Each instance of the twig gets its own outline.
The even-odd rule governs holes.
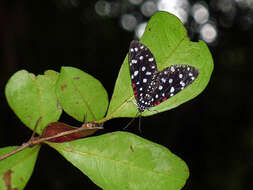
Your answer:
[[[86,130],[101,129],[103,129],[103,127],[99,127],[85,128],[80,128],[82,127],[72,130],[67,131],[59,133],[59,134],[49,137],[45,137],[39,138],[33,140],[30,146],[33,146],[43,142],[46,141],[59,137],[64,136],[78,132]],[[1,156],[0,159],[1,161]]]
[[[59,133],[59,134],[49,137],[40,137],[34,138],[35,132],[33,134],[29,141],[21,145],[21,146],[14,150],[4,155],[0,156],[0,161],[20,151],[25,149],[25,148],[33,146],[55,138],[71,134],[82,131],[87,130],[99,129],[103,129],[103,127],[93,127],[93,123],[85,123],[82,127],[75,129]],[[37,126],[39,121],[41,118],[37,121],[36,126]],[[86,126],[86,128],[84,127],[83,126]]]
[[[26,148],[30,146],[30,143],[28,143],[32,141],[29,141],[25,143],[21,145],[21,146],[14,150],[4,155],[0,156],[0,161],[18,152],[25,149]]]
[[[37,121],[34,128],[32,135],[29,141],[28,142],[33,140],[37,130],[39,124],[42,119],[42,117],[40,117]]]

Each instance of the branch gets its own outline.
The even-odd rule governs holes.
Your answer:
[[[8,157],[20,151],[25,149],[26,148],[30,146],[30,142],[32,141],[29,141],[25,143],[21,145],[21,146],[14,150],[4,155],[0,156],[0,161],[7,158]]]
[[[94,123],[85,123],[87,124],[83,124],[82,127],[75,129],[59,133],[59,134],[49,137],[39,137],[35,138],[34,135],[35,134],[33,131],[33,134],[29,141],[21,145],[21,146],[14,150],[4,155],[0,156],[0,161],[16,153],[25,149],[25,148],[33,146],[55,138],[67,135],[82,131],[86,130],[103,129],[103,127],[96,127],[96,124]],[[35,127],[36,129],[36,127],[41,119],[41,117],[37,122]],[[94,126],[95,124],[95,128]]]

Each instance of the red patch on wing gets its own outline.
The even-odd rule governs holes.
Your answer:
[[[162,99],[163,102],[167,100],[166,96],[165,98]]]
[[[134,92],[135,97],[139,96],[138,95],[137,91],[135,89]]]

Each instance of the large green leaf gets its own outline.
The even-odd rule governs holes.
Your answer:
[[[92,137],[74,141],[67,143],[49,143],[49,145],[53,147],[58,151],[69,161],[89,177],[92,181],[103,189],[108,190],[122,190],[126,189],[131,190],[178,190],[183,187],[189,175],[188,167],[181,159],[162,146],[127,132],[115,132],[96,137]]]
[[[83,122],[85,118],[86,121],[93,121],[101,119],[105,115],[108,105],[108,96],[106,91],[100,82],[96,79],[90,75],[76,68],[70,67],[62,67],[57,85],[56,91],[61,105],[66,112],[74,118],[82,122]]]
[[[213,68],[213,62],[212,57],[207,46],[203,41],[195,42],[191,42],[187,36],[186,30],[183,25],[177,17],[166,12],[157,12],[149,21],[141,41],[144,44],[150,49],[155,57],[158,66],[158,70],[162,70],[171,65],[178,64],[187,64],[196,67],[199,71],[199,76],[192,84],[179,93],[155,107],[155,112],[150,109],[152,111],[147,110],[141,114],[147,116],[174,108],[183,103],[195,97],[204,90],[209,81]],[[135,117],[138,112],[131,84],[130,77],[128,59],[127,55],[118,75],[118,76],[106,118],[108,119],[118,117]]]
[[[40,75],[36,76],[30,73],[29,74],[26,70],[22,70],[15,73],[9,80],[7,84],[5,89],[5,93],[8,103],[12,109],[22,122],[31,129],[34,129],[37,120],[42,117],[37,130],[38,133],[41,134],[43,130],[48,123],[53,122],[58,120],[62,112],[61,108],[59,108],[55,91],[55,85],[58,77],[58,73],[53,71],[46,71],[44,75]]]
[[[27,148],[5,159],[0,161],[0,189],[3,190],[20,190],[24,189],[25,186],[29,179],[32,174],[34,166],[36,161],[40,146],[35,146],[31,148]],[[10,147],[0,148],[0,155],[3,155],[17,148],[17,146],[12,146]]]

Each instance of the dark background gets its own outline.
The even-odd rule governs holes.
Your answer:
[[[243,1],[221,0],[219,1],[201,1],[208,8],[210,20],[215,24],[218,36],[212,42],[208,44],[214,60],[214,71],[207,87],[198,97],[172,110],[142,119],[141,124],[142,133],[138,129],[138,119],[127,130],[166,147],[184,160],[190,168],[190,177],[184,189],[189,190],[203,189],[208,190],[253,190],[253,152],[252,95],[253,87],[252,83],[253,63],[253,1]],[[20,145],[29,139],[31,131],[23,125],[8,106],[4,94],[4,87],[9,78],[18,70],[25,69],[35,74],[41,74],[48,69],[59,71],[61,66],[72,66],[82,69],[100,80],[111,97],[120,66],[127,52],[130,41],[135,38],[133,31],[126,31],[121,23],[121,18],[125,13],[138,15],[138,22],[147,21],[148,17],[142,15],[140,11],[141,4],[134,4],[125,0],[108,2],[113,3],[117,2],[118,11],[112,14],[103,15],[96,13],[95,8],[96,0],[83,1],[55,0],[22,0],[16,1],[0,0],[0,59],[1,109],[0,146]],[[67,190],[72,189],[100,189],[55,151],[44,145],[41,150],[32,176],[25,189]],[[130,120],[122,118],[109,121],[105,124],[105,132],[121,130]],[[189,11],[189,16],[185,25],[193,41],[199,40],[200,35],[193,18]],[[81,125],[63,113],[61,121],[75,125]],[[188,1],[190,7],[200,1]],[[229,6],[233,6],[233,11],[226,11]]]

